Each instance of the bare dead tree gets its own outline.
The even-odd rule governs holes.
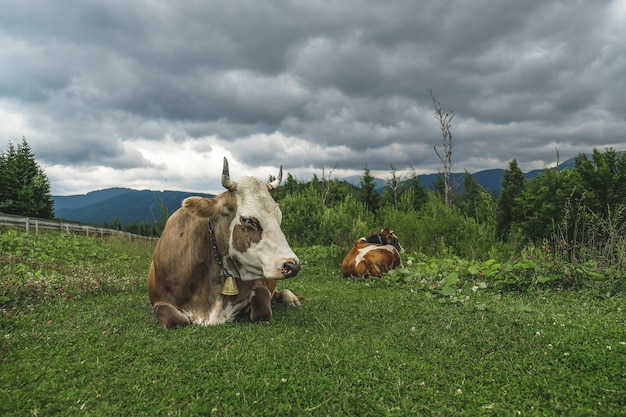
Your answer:
[[[325,168],[323,168],[322,173],[321,193],[322,201],[322,205],[325,206],[328,195],[329,195],[333,185],[331,178],[332,174],[337,167],[337,163],[333,168],[329,170],[327,177],[325,174]]]
[[[439,152],[436,146],[433,147],[435,152],[443,164],[444,172],[444,199],[446,206],[450,207],[452,204],[452,189],[450,180],[450,176],[452,164],[452,147],[453,149],[452,134],[450,128],[454,113],[451,109],[444,111],[439,102],[433,95],[432,89],[427,89],[430,95],[435,109],[434,117],[439,121],[443,144],[443,157]]]
[[[559,149],[555,144],[554,146],[556,153],[556,170],[558,173],[559,167],[560,158],[559,153]]]
[[[394,208],[398,208],[399,195],[402,187],[401,178],[397,176],[397,169],[392,165],[390,165],[392,177],[387,179],[387,184],[392,192],[393,198]]]

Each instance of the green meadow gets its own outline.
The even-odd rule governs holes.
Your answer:
[[[155,242],[81,237],[60,233],[33,235],[3,228],[0,234],[0,416],[45,416],[56,415],[115,416],[279,416],[618,416],[626,413],[626,299],[621,289],[591,265],[572,266],[572,284],[551,281],[547,266],[529,256],[522,262],[472,261],[405,256],[404,267],[380,279],[344,279],[338,272],[344,249],[333,247],[312,247],[295,249],[304,264],[299,276],[278,284],[302,296],[302,307],[293,310],[277,304],[269,324],[251,324],[244,320],[211,327],[192,326],[168,331],[158,325],[146,295],[146,274]]]

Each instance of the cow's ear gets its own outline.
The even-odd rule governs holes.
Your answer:
[[[200,197],[189,197],[184,199],[182,203],[182,207],[193,215],[204,218],[210,218],[214,217],[219,209],[218,205],[215,199],[212,199]]]

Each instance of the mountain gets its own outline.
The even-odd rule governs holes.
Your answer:
[[[488,169],[471,174],[476,182],[493,195],[497,196],[500,190],[504,169]],[[425,174],[419,175],[420,182],[429,189],[434,189],[438,177],[444,173],[437,173],[433,174]],[[451,173],[450,176],[452,187],[462,191],[465,173]],[[357,187],[359,187],[363,176],[354,175],[342,179]],[[377,191],[382,192],[387,185],[387,181],[379,178],[374,178]],[[524,174],[526,179],[533,179],[545,170],[539,169],[530,171]],[[573,167],[575,158],[572,158],[559,165],[559,171]]]
[[[151,224],[161,218],[161,208],[163,204],[170,215],[181,206],[182,200],[190,196],[214,197],[210,194],[175,191],[164,191],[136,190],[125,188],[112,188],[90,192],[82,195],[60,196],[53,196],[55,217],[62,219],[96,225],[106,223],[110,225],[116,220],[120,221],[122,225],[126,226],[133,223],[138,224],[142,223]]]
[[[105,200],[116,197],[135,190],[127,188],[111,188],[107,189],[88,192],[87,194],[63,196],[53,196],[55,211],[69,209],[75,209],[98,203]]]

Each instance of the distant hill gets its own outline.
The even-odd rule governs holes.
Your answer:
[[[62,219],[96,225],[106,223],[110,226],[115,220],[119,220],[123,226],[144,222],[149,225],[161,218],[161,205],[165,206],[170,214],[177,210],[181,205],[183,199],[192,196],[214,197],[210,194],[176,191],[164,191],[136,190],[125,188],[112,188],[90,192],[86,194],[65,196],[53,196],[55,217]]]

